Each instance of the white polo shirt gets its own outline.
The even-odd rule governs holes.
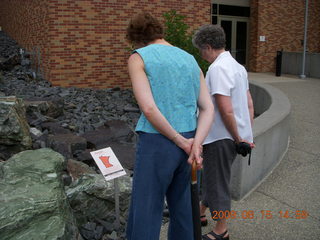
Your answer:
[[[214,122],[207,137],[204,142],[205,145],[222,139],[230,139],[234,140],[224,124],[215,101],[214,94],[220,94],[226,96],[230,96],[232,102],[234,114],[236,121],[239,134],[241,138],[253,143],[253,137],[248,106],[247,90],[249,89],[249,86],[246,69],[234,59],[227,50],[219,55],[216,59],[210,66],[206,75],[206,81],[215,109],[215,117]]]

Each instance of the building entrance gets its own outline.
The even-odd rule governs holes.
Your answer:
[[[226,36],[226,48],[239,63],[246,66],[247,65],[248,33],[248,20],[234,18],[232,17],[219,17],[218,20],[218,24],[221,25],[225,32]]]
[[[249,23],[250,11],[249,2],[242,1],[242,6],[236,5],[240,3],[239,1],[216,0],[217,3],[213,3],[211,8],[212,16],[212,23],[221,25],[225,31],[226,35],[226,48],[239,63],[245,66],[249,65],[248,64],[248,55],[249,27]]]

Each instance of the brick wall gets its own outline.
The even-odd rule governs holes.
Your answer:
[[[250,71],[263,72],[275,72],[275,63],[276,51],[283,49],[284,51],[295,52],[301,52],[303,48],[302,42],[304,34],[304,22],[305,0],[287,0],[271,1],[251,0],[251,13],[250,26],[251,30],[250,37],[250,60],[249,67]],[[308,40],[307,40],[309,52],[320,52],[320,0],[309,0]],[[266,42],[259,42],[259,36],[266,36]]]
[[[125,30],[129,20],[133,15],[141,11],[148,11],[164,21],[162,16],[164,12],[174,9],[180,14],[187,16],[186,23],[191,26],[191,30],[197,29],[199,26],[210,22],[210,0],[200,0],[196,1],[184,0],[79,0],[75,1],[69,0],[0,0],[0,24],[5,32],[15,39],[23,47],[36,54],[40,51],[41,69],[45,77],[55,85],[102,88],[117,87],[130,87],[126,65],[129,55],[128,46],[125,40]],[[304,21],[304,0],[251,0],[250,34],[249,49],[249,70],[259,72],[274,72],[276,51],[282,49],[286,51],[302,51],[301,39],[303,41]],[[320,0],[309,0],[308,48],[310,52],[320,52]],[[266,42],[258,41],[259,36],[266,36]],[[33,56],[37,60],[38,56]]]
[[[128,47],[125,38],[125,30],[131,16],[141,11],[147,11],[151,12],[158,17],[162,17],[163,13],[172,9],[177,9],[179,13],[183,14],[188,16],[187,20],[191,25],[195,22],[199,25],[210,21],[210,1],[129,1],[125,0],[111,1],[102,0],[74,1],[59,0],[50,2],[52,10],[51,14],[53,23],[50,31],[51,47],[51,73],[50,80],[55,84],[65,86],[96,87],[109,87],[113,86],[130,87],[126,65],[129,54]]]
[[[174,8],[179,13],[187,16],[186,21],[193,29],[210,22],[210,0],[201,0],[197,1],[179,0],[174,1],[166,0],[162,1],[152,0],[133,1],[123,0],[79,0],[75,1],[63,0],[31,1],[32,5],[23,0],[12,1],[6,0],[0,3],[0,12],[7,12],[6,16],[0,23],[5,31],[25,47],[35,44],[41,44],[42,60],[46,62],[42,65],[46,78],[51,81],[54,85],[101,88],[114,87],[130,87],[127,70],[127,60],[129,56],[128,45],[125,39],[125,30],[129,20],[133,15],[141,11],[148,11],[152,13],[163,21],[162,14]],[[22,25],[29,25],[26,30]],[[30,38],[30,32],[34,33]]]
[[[309,18],[308,35],[307,44],[309,52],[315,52],[320,53],[320,0],[309,0],[309,15],[308,20]]]
[[[18,0],[0,0],[0,25],[5,32],[19,43],[21,47],[27,49],[32,54],[32,59],[35,64],[34,68],[40,71],[41,69],[44,76],[49,76],[50,69],[48,60],[49,52],[48,32],[49,16],[49,9],[48,0],[30,0],[26,1]],[[37,63],[41,62],[41,66]]]

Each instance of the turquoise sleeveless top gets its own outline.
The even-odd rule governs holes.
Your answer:
[[[171,46],[159,44],[152,44],[134,51],[140,55],[144,62],[145,71],[150,84],[151,90],[156,104],[160,111],[177,132],[186,132],[195,130],[197,123],[197,101],[199,96],[200,86],[200,69],[194,57],[183,50],[179,48]],[[136,131],[141,131],[151,133],[159,133],[151,124],[142,113],[136,127]]]

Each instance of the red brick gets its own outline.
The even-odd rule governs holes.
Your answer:
[[[1,0],[0,9],[0,25],[5,32],[13,38],[23,47],[31,52],[37,45],[41,53],[41,63],[40,68],[44,75],[53,85],[86,87],[91,86],[105,88],[119,86],[127,88],[131,87],[127,71],[127,59],[130,54],[126,49],[125,30],[129,20],[134,14],[143,11],[150,11],[163,22],[163,13],[175,8],[178,13],[186,16],[185,22],[190,25],[190,32],[202,25],[210,22],[210,10],[211,0],[190,1],[186,0],[140,1],[136,0],[125,1],[93,0],[80,1],[56,0]],[[262,72],[273,71],[276,51],[282,49],[286,51],[301,51],[302,47],[300,42],[303,38],[304,0],[272,0],[268,1],[256,0],[251,0],[250,34],[249,49],[249,70]],[[310,52],[320,52],[320,0],[309,0],[308,48]],[[259,42],[257,38],[261,35],[266,36],[266,42]]]

